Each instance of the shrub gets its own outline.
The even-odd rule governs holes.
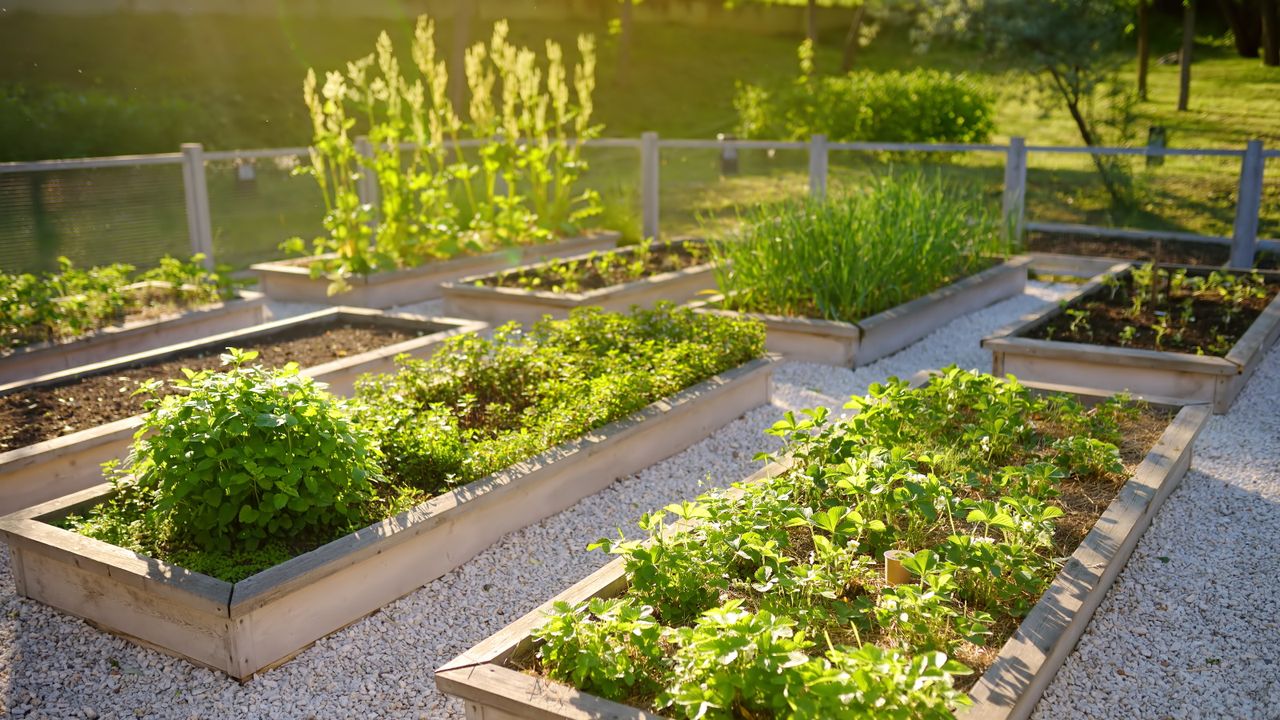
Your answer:
[[[1011,244],[998,219],[978,194],[929,176],[913,172],[877,179],[866,189],[824,201],[806,200],[754,207],[740,213],[741,228],[712,244],[719,286],[726,294],[725,306],[730,309],[853,322],[921,296],[988,266],[990,256],[1008,253]]]
[[[315,529],[358,523],[380,475],[376,445],[368,432],[354,424],[345,403],[323,390],[323,385],[299,373],[296,363],[274,370],[248,365],[258,354],[233,350],[222,358],[230,367],[226,372],[187,372],[188,378],[174,383],[184,391],[151,402],[127,462],[112,473],[121,496],[136,507],[152,535],[178,545],[189,544],[206,551],[253,550],[262,545],[295,537]]]
[[[897,71],[880,72],[856,71],[844,76],[818,77],[803,73],[789,84],[771,88],[740,84],[734,101],[739,117],[739,133],[746,138],[805,140],[815,134],[825,134],[830,141],[865,141],[919,143],[935,142],[978,143],[986,141],[994,129],[994,106],[991,94],[968,76],[921,68],[904,73]]]

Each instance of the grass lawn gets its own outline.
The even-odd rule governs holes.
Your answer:
[[[100,153],[173,151],[181,140],[199,140],[212,149],[306,144],[309,128],[299,92],[306,67],[333,68],[369,50],[379,30],[389,29],[400,47],[407,47],[411,21],[155,16],[55,17],[10,13],[0,15],[0,82],[97,91],[143,103],[176,98],[182,105],[169,129],[139,137],[118,133]],[[670,25],[638,25],[634,32],[633,67],[626,82],[616,82],[616,47],[601,23],[519,22],[512,30],[517,41],[533,45],[550,36],[569,46],[577,32],[594,32],[602,41],[596,108],[608,136],[634,136],[651,129],[666,137],[707,137],[734,129],[732,100],[736,83],[781,81],[794,75],[796,37],[756,35]],[[1239,161],[1233,159],[1171,159],[1159,168],[1135,164],[1142,199],[1138,208],[1112,209],[1084,157],[1032,154],[1030,178],[1030,218],[1229,235]],[[1207,38],[1197,49],[1190,112],[1176,113],[1177,67],[1152,64],[1150,100],[1137,106],[1136,142],[1143,142],[1149,125],[1164,125],[1174,147],[1239,147],[1254,136],[1280,148],[1280,70],[1235,57],[1229,48]],[[804,193],[806,166],[803,152],[743,152],[743,174],[722,179],[714,151],[663,151],[663,228],[672,234],[698,229],[700,216],[727,217],[735,205]],[[209,178],[218,254],[241,263],[271,255],[279,239],[316,231],[318,199],[306,178],[290,178],[285,170],[262,165],[254,183],[236,182],[232,168],[213,166]],[[974,53],[949,48],[921,56],[910,51],[903,32],[889,31],[861,54],[859,67],[880,70],[925,65],[976,74],[998,93],[998,141],[1019,134],[1033,144],[1080,144],[1066,112],[1041,109],[1032,81],[1024,75],[982,66]],[[858,156],[846,153],[832,156],[834,190],[895,164],[928,164],[980,185],[998,203],[1003,158],[998,154],[961,158]],[[591,183],[613,198],[607,224],[635,228],[638,162],[634,152],[611,150],[593,153]],[[0,238],[0,264],[6,267],[52,256],[65,247],[92,252],[102,225],[144,234],[137,223],[68,223],[39,253],[6,251],[5,244],[31,244],[30,234],[5,232]],[[1280,161],[1271,160],[1262,234],[1280,236]],[[838,38],[825,38],[817,59],[820,70],[835,71],[839,62]],[[1174,50],[1176,28],[1157,23],[1152,56]],[[115,199],[110,207],[130,202],[147,203],[147,192]],[[17,158],[21,151],[0,142],[0,160]],[[71,137],[42,156],[79,147]],[[446,47],[452,30],[444,23],[436,32]]]

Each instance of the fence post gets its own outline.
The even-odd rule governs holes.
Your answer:
[[[1002,204],[1002,212],[1006,227],[1012,230],[1015,242],[1021,242],[1024,234],[1027,172],[1027,151],[1024,137],[1011,137],[1008,150],[1004,178],[1004,186]]]
[[[642,234],[644,238],[656,240],[659,236],[659,167],[660,163],[658,137],[657,132],[644,132],[641,137],[641,168],[642,216]]]
[[[1238,268],[1252,268],[1256,249],[1265,162],[1263,156],[1263,144],[1261,140],[1249,140],[1242,160],[1229,265]]]
[[[180,146],[183,157],[183,171],[185,202],[190,244],[192,254],[203,253],[205,257],[204,266],[211,271],[215,266],[212,237],[211,220],[203,147],[201,143],[185,143]]]
[[[380,205],[379,191],[376,175],[370,163],[362,161],[358,169],[360,176],[357,182],[357,192],[361,203],[373,207],[375,216]],[[360,134],[355,141],[355,150],[360,157],[366,160],[372,159],[374,154],[373,147],[368,137]]]
[[[828,177],[828,149],[826,136],[822,134],[812,135],[809,147],[809,193],[812,198],[818,200],[824,199],[826,194]]]

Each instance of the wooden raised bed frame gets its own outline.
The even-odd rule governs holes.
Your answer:
[[[25,380],[53,372],[65,370],[122,356],[193,340],[261,323],[266,319],[265,296],[261,293],[241,290],[234,299],[150,320],[135,321],[116,326],[109,326],[85,336],[65,342],[47,342],[24,346],[0,358],[0,385]]]
[[[992,351],[993,375],[1012,374],[1023,380],[1107,393],[1127,391],[1141,398],[1160,403],[1195,402],[1212,403],[1215,413],[1226,413],[1269,349],[1280,336],[1280,293],[1275,297],[1225,357],[1026,338],[1027,334],[1104,288],[1101,275],[1067,297],[1064,301],[1027,316],[984,339],[981,344]],[[1112,267],[1107,275],[1123,274],[1132,271],[1132,263],[1121,263]],[[1191,266],[1161,265],[1170,268],[1186,268],[1193,272],[1208,272],[1212,269]],[[1272,282],[1280,282],[1280,273],[1258,271]]]
[[[573,308],[592,306],[615,312],[624,312],[635,306],[648,308],[662,300],[682,303],[716,287],[714,265],[710,262],[675,271],[662,273],[638,280],[583,292],[557,292],[474,284],[495,274],[479,274],[443,284],[444,312],[448,315],[478,319],[496,325],[512,320],[525,325],[538,321],[546,314],[554,318],[565,318]],[[589,258],[592,253],[584,253],[566,259],[571,261]],[[523,266],[514,270],[526,270],[543,266],[545,262]],[[676,240],[671,245],[679,246],[692,241]],[[623,247],[618,253],[635,252]]]
[[[47,523],[107,499],[111,487],[105,484],[0,519],[0,530],[9,544],[17,592],[85,619],[99,627],[242,679],[285,661],[314,642],[461,565],[505,535],[559,512],[621,478],[681,451],[748,410],[768,402],[775,359],[766,357],[739,366],[574,440],[255,575],[234,585],[55,527]]]
[[[1156,513],[1190,468],[1193,442],[1211,415],[1207,405],[1183,406],[1130,479],[1120,488],[1113,500],[970,693],[975,705],[958,713],[962,720],[1020,720],[1029,717],[1044,691],[1085,630],[1091,618]],[[536,648],[530,632],[541,625],[557,600],[575,604],[594,597],[614,597],[626,590],[625,559],[618,558],[435,671],[438,690],[463,699],[468,720],[565,719],[666,720],[661,716],[586,693],[570,686],[513,669],[512,662],[526,657]],[[747,479],[751,482],[778,473],[783,467],[774,463]]]
[[[931,293],[854,323],[722,310],[712,307],[723,298],[713,297],[689,304],[702,312],[755,319],[765,323],[767,330],[766,348],[791,360],[851,368],[863,366],[899,351],[959,317],[999,301],[1022,293],[1026,286],[1029,257],[1016,256]]]
[[[418,357],[429,357],[446,339],[461,333],[479,331],[488,326],[475,321],[383,313],[369,309],[339,307],[326,309],[245,329],[42,376],[26,382],[0,386],[0,393],[53,384],[91,374],[158,361],[193,350],[217,351],[250,340],[304,325],[348,321],[370,322],[404,329],[433,331],[426,335],[303,369],[302,373],[328,383],[332,392],[343,395],[351,393],[356,378],[365,373],[392,372],[396,355],[404,353]],[[101,464],[110,459],[123,459],[143,418],[137,415],[0,453],[0,514],[6,514],[101,483]]]
[[[440,298],[443,283],[474,274],[484,274],[539,260],[569,256],[593,250],[606,250],[615,247],[621,234],[614,232],[598,232],[549,244],[512,247],[489,253],[431,262],[412,268],[349,278],[350,290],[334,296],[328,296],[329,279],[310,277],[309,263],[318,258],[313,257],[254,264],[250,268],[258,273],[260,290],[273,300],[375,308],[386,308],[417,303]]]

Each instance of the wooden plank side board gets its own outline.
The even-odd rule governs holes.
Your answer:
[[[261,291],[273,300],[345,305],[372,308],[387,308],[440,298],[443,283],[478,273],[488,273],[538,260],[570,256],[593,250],[605,250],[616,246],[620,233],[604,231],[542,245],[514,247],[485,254],[426,263],[417,267],[349,278],[350,290],[333,296],[328,295],[329,280],[322,278],[311,278],[308,264],[313,258],[254,264],[251,268],[258,274]]]
[[[436,498],[398,516],[359,531],[232,585],[55,527],[49,522],[107,498],[112,488],[102,485],[0,518],[0,531],[10,544],[18,590],[115,632],[244,679],[282,662],[320,638],[351,623],[457,567],[510,532],[564,510],[616,480],[681,451],[747,411],[769,401],[775,358],[765,357],[726,372],[519,465]],[[171,610],[172,617],[162,622],[153,618]],[[188,627],[190,637],[177,637]]]
[[[1031,260],[1029,268],[1032,272],[1045,275],[1064,276],[1088,279],[1110,271],[1118,264],[1132,264],[1134,263],[1118,258],[1086,256],[1054,253],[1030,252],[1026,254]]]
[[[0,358],[0,386],[25,381],[42,375],[109,360],[124,355],[197,339],[262,323],[266,318],[265,294],[249,291],[240,291],[239,298],[211,306],[151,320],[133,322],[117,327],[109,327],[88,336],[65,343],[44,343],[20,349]]]
[[[580,292],[559,292],[548,290],[494,286],[483,283],[495,277],[495,273],[478,274],[443,284],[442,289],[446,314],[476,319],[493,324],[500,324],[508,321],[529,324],[549,315],[555,318],[565,318],[573,308],[591,306],[614,312],[624,312],[635,306],[648,308],[663,300],[682,303],[716,287],[715,270],[712,264],[706,263],[674,271],[666,272],[626,283]],[[535,270],[547,263],[534,263],[510,270],[514,272]],[[566,261],[587,261],[595,252],[566,257]],[[700,240],[672,240],[672,245],[678,247]],[[635,252],[631,247],[616,251],[624,257]]]
[[[1015,256],[990,268],[926,295],[857,322],[843,322],[812,318],[798,318],[756,313],[742,313],[717,309],[715,305],[723,300],[723,296],[715,296],[688,304],[700,312],[752,318],[766,324],[766,348],[791,360],[845,367],[859,367],[899,351],[963,315],[1024,291],[1029,260],[1024,256]]]
[[[348,321],[390,326],[427,333],[418,337],[304,369],[302,373],[328,384],[331,393],[350,395],[357,377],[366,373],[394,370],[394,358],[402,353],[426,359],[454,335],[486,329],[486,324],[470,320],[389,313],[359,308],[337,307],[195,341],[187,342],[36,379],[7,391],[11,392],[72,380],[82,376],[109,372],[115,368],[163,361],[189,352],[213,352],[246,340],[258,339],[306,325]],[[100,483],[102,462],[124,459],[143,417],[132,416],[0,454],[0,514],[5,514]]]
[[[992,352],[992,369],[996,375],[1012,374],[1020,379],[1087,388],[1106,393],[1126,391],[1152,398],[1179,399],[1188,402],[1210,402],[1218,414],[1226,413],[1268,350],[1280,339],[1280,295],[1276,296],[1224,357],[1177,352],[1038,339],[1027,336],[1049,321],[1103,289],[1105,276],[1122,276],[1132,271],[1131,264],[1120,264],[1103,276],[1098,276],[1058,304],[1026,316],[983,339],[982,346]],[[1207,273],[1211,269],[1165,265],[1171,269],[1185,268],[1197,274]],[[1262,272],[1271,282],[1280,282],[1280,272]]]
[[[1193,443],[1212,413],[1206,404],[1182,407],[1129,480],[1122,487],[1055,580],[970,694],[976,704],[960,715],[965,720],[1013,720],[1027,717],[1086,627],[1093,614],[1159,508],[1189,470]],[[541,624],[555,601],[578,603],[594,597],[614,597],[626,589],[625,562],[618,558],[533,611],[448,662],[434,673],[439,690],[464,700],[472,718],[586,718],[593,709],[614,713],[600,716],[636,720],[655,717],[637,708],[587,704],[580,699],[582,692],[511,669],[511,660],[527,656],[534,646],[530,633]],[[775,465],[753,475],[747,483],[778,470]]]

